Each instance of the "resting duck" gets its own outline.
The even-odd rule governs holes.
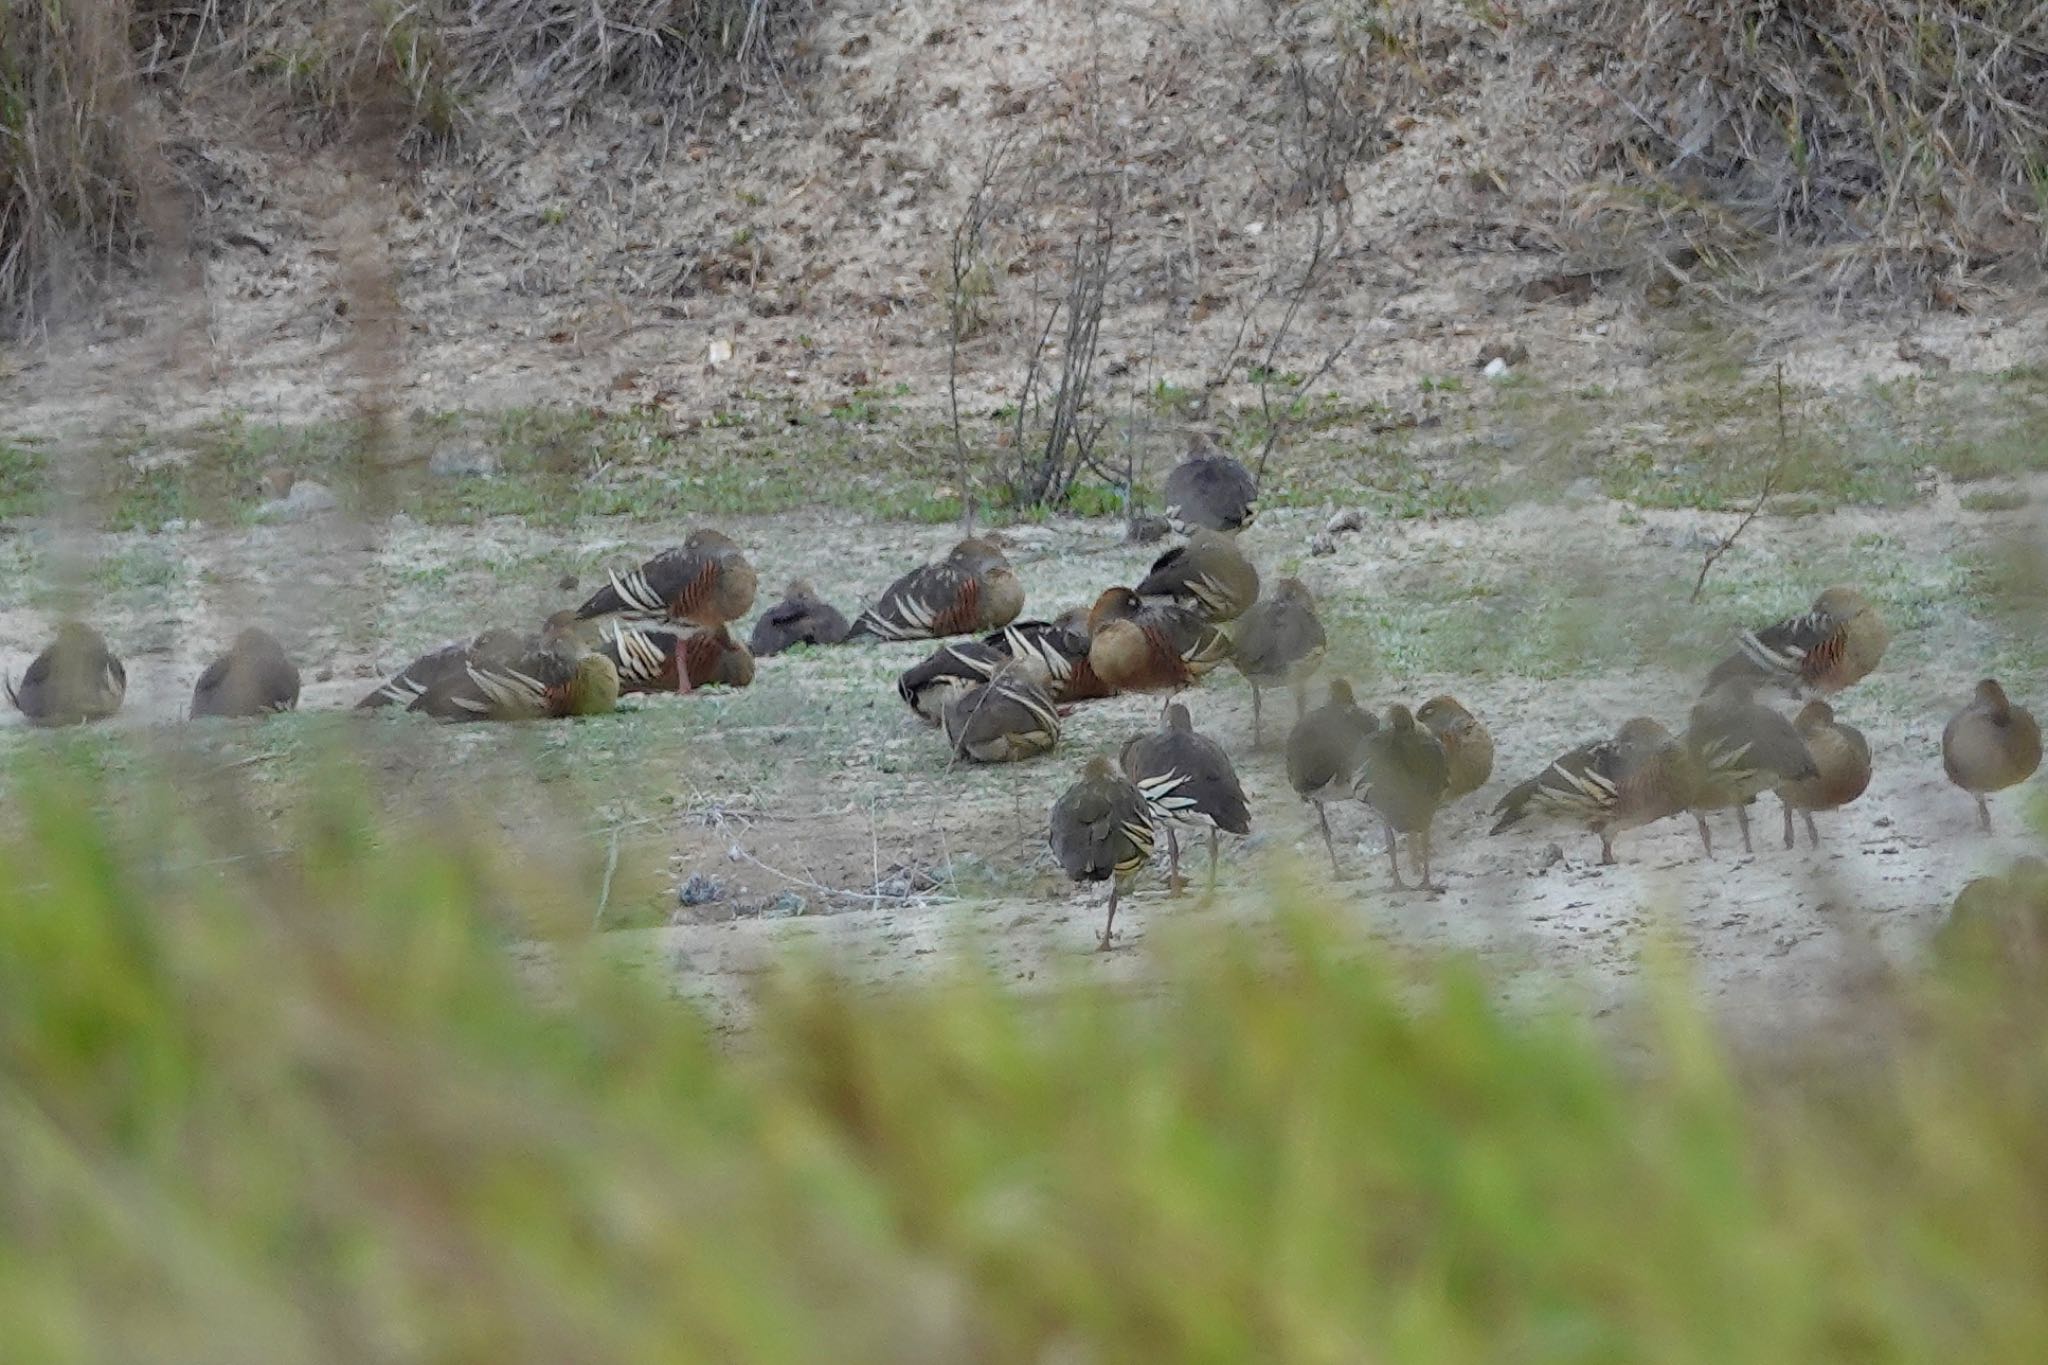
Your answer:
[[[1036,660],[1008,660],[985,683],[956,695],[943,710],[943,727],[955,759],[963,757],[981,763],[1015,762],[1054,750],[1060,734],[1060,717],[1046,683],[1046,673]]]
[[[596,650],[613,661],[622,694],[661,692],[687,693],[706,686],[741,688],[750,685],[756,672],[751,651],[732,637],[727,628],[625,626],[614,621]]]
[[[518,632],[500,627],[482,632],[470,641],[445,644],[416,658],[356,703],[356,709],[377,709],[390,706],[410,707],[436,683],[461,674],[471,662],[483,664],[508,663],[517,658],[525,646],[525,638]]]
[[[515,721],[606,714],[615,709],[621,683],[614,659],[601,652],[586,652],[567,640],[536,637],[512,660],[469,660],[461,673],[442,677],[408,708],[447,721]]]
[[[959,542],[942,562],[923,565],[898,578],[875,603],[857,618],[846,638],[890,641],[937,638],[990,631],[1008,624],[1019,616],[1024,602],[1023,586],[998,545],[988,539],[970,538]]]
[[[1164,490],[1167,522],[1175,531],[1185,535],[1201,529],[1233,533],[1254,522],[1257,512],[1257,484],[1251,472],[1236,459],[1212,450],[1195,450],[1169,473]]]
[[[957,697],[987,682],[1010,657],[985,643],[973,641],[953,641],[939,647],[929,657],[900,674],[896,688],[907,705],[930,725],[941,726],[947,706]]]
[[[1336,678],[1329,683],[1329,701],[1299,718],[1286,741],[1286,762],[1289,781],[1298,796],[1314,805],[1335,875],[1342,876],[1326,816],[1325,801],[1333,794],[1348,795],[1364,759],[1366,740],[1379,728],[1378,718],[1358,705],[1348,679]]]
[[[1684,744],[1654,720],[1638,716],[1624,723],[1613,737],[1582,744],[1553,761],[1545,770],[1509,791],[1494,808],[1495,822],[1489,833],[1500,834],[1534,817],[1578,824],[1601,839],[1602,865],[1614,865],[1613,836],[1689,809],[1693,803],[1695,783],[1691,758]]]
[[[1886,624],[1860,591],[1839,585],[1823,591],[1808,611],[1757,630],[1738,632],[1738,652],[1721,661],[1708,675],[1708,692],[1732,677],[1771,682],[1792,691],[1831,694],[1841,691],[1868,675],[1878,665],[1890,641]]]
[[[97,630],[79,621],[65,621],[59,626],[55,640],[32,661],[18,683],[7,681],[4,687],[9,700],[34,726],[68,726],[103,720],[117,713],[125,694],[126,670]]]
[[[1494,746],[1489,731],[1456,699],[1448,695],[1439,695],[1424,702],[1415,712],[1415,719],[1439,740],[1448,760],[1448,781],[1443,800],[1447,804],[1478,790],[1491,776],[1494,758]]]
[[[1943,733],[1944,768],[1950,781],[1975,797],[1983,830],[1991,828],[1986,794],[2012,786],[2032,775],[2039,766],[2042,752],[2040,728],[2029,709],[2012,703],[1997,680],[1987,679],[1978,682],[1972,700],[1949,721]]]
[[[1781,784],[1817,778],[1819,773],[1802,737],[1789,719],[1754,700],[1752,680],[1737,675],[1724,681],[1693,707],[1685,741],[1693,762],[1696,786],[1691,807],[1707,856],[1713,856],[1706,811],[1732,807],[1736,813],[1745,853],[1753,852],[1746,807],[1759,794]]]
[[[1868,787],[1873,771],[1868,743],[1858,729],[1838,721],[1828,703],[1817,700],[1808,702],[1794,719],[1794,727],[1805,742],[1818,772],[1811,778],[1781,782],[1776,789],[1783,805],[1783,838],[1786,849],[1795,847],[1793,810],[1801,812],[1812,847],[1819,845],[1813,812],[1838,809],[1859,798]]]
[[[783,600],[768,609],[755,623],[749,646],[755,657],[770,657],[796,644],[836,645],[848,638],[849,626],[842,613],[819,596],[808,580],[797,580],[788,587]]]
[[[751,608],[757,589],[757,574],[738,546],[724,534],[708,528],[693,531],[681,546],[665,549],[625,575],[609,574],[609,581],[577,608],[574,615],[582,621],[615,616],[630,622],[680,622],[712,628],[735,621]]]
[[[1076,882],[1112,882],[1099,950],[1108,950],[1121,890],[1149,860],[1155,840],[1148,808],[1139,790],[1119,774],[1107,757],[1098,755],[1087,762],[1080,779],[1061,795],[1050,810],[1049,844],[1066,877]]]
[[[1449,763],[1442,743],[1428,730],[1418,725],[1410,708],[1397,704],[1389,707],[1382,725],[1364,740],[1364,759],[1354,780],[1354,792],[1381,818],[1386,831],[1394,889],[1406,889],[1399,870],[1396,835],[1409,833],[1420,871],[1420,890],[1435,892],[1444,889],[1431,881],[1431,829],[1435,812],[1444,800],[1449,778]]]
[[[1119,756],[1123,772],[1144,798],[1155,824],[1164,824],[1168,837],[1170,893],[1177,896],[1186,884],[1179,874],[1179,852],[1175,826],[1183,823],[1207,831],[1209,847],[1209,890],[1213,893],[1217,879],[1218,830],[1244,835],[1250,832],[1250,814],[1244,791],[1229,757],[1218,743],[1194,731],[1187,707],[1177,703],[1169,706],[1160,730],[1129,739]]]
[[[1140,597],[1149,600],[1166,600],[1199,612],[1212,622],[1230,621],[1241,615],[1257,601],[1261,581],[1256,568],[1244,555],[1230,535],[1200,527],[1191,533],[1185,545],[1168,550],[1154,562],[1149,573],[1135,588]]]
[[[301,676],[278,640],[263,629],[251,628],[241,631],[228,650],[212,662],[196,681],[189,713],[191,717],[254,717],[295,709],[300,698]]]
[[[1016,621],[983,639],[984,644],[1009,657],[1020,659],[1035,658],[1045,666],[1053,699],[1061,704],[1104,698],[1116,694],[1095,673],[1089,659],[1090,642],[1085,611],[1065,613],[1055,621]]]
[[[1230,657],[1231,642],[1219,629],[1188,609],[1167,604],[1145,603],[1129,588],[1113,588],[1104,592],[1091,610],[1089,662],[1101,683],[1118,691],[1180,691]]]
[[[1252,688],[1254,703],[1254,748],[1262,746],[1262,691],[1267,687],[1288,686],[1294,693],[1296,723],[1301,720],[1304,708],[1303,694],[1306,681],[1322,664],[1327,650],[1327,638],[1308,589],[1298,578],[1281,578],[1270,596],[1252,605],[1237,624],[1233,645],[1233,662]]]

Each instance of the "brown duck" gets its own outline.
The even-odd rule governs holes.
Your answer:
[[[1049,844],[1066,877],[1078,883],[1111,881],[1112,887],[1099,948],[1106,951],[1111,945],[1114,917],[1122,889],[1150,859],[1155,839],[1148,808],[1139,790],[1119,774],[1107,757],[1097,755],[1087,763],[1080,778],[1057,799],[1050,813]]]
[[[1180,691],[1230,657],[1230,641],[1219,629],[1188,609],[1166,604],[1146,604],[1128,587],[1105,590],[1090,612],[1090,664],[1101,683],[1118,691]]]
[[[1991,824],[1986,794],[2013,786],[2031,776],[2038,767],[2042,756],[2041,731],[2029,709],[2012,703],[1999,682],[1988,678],[1978,683],[1971,701],[1950,720],[1943,733],[1944,768],[1950,781],[1975,797],[1983,830],[1989,831]]]
[[[513,662],[526,648],[526,637],[513,630],[496,628],[482,632],[469,642],[451,642],[419,656],[356,703],[356,709],[377,709],[390,706],[409,707],[438,682],[462,675],[471,662],[487,665]]]
[[[1192,453],[1169,473],[1164,489],[1166,518],[1174,530],[1185,535],[1201,529],[1233,533],[1254,522],[1258,508],[1256,479],[1240,461],[1210,449],[1201,449]]]
[[[1710,691],[1729,678],[1743,678],[1770,682],[1794,692],[1838,693],[1868,675],[1879,663],[1890,641],[1886,624],[1862,593],[1852,587],[1836,586],[1822,592],[1808,611],[1756,630],[1738,631],[1738,651],[1712,669],[1705,689]]]
[[[608,584],[591,595],[574,613],[582,620],[617,616],[629,622],[677,622],[712,627],[734,622],[751,608],[757,589],[757,573],[738,546],[724,534],[708,528],[692,532],[682,545],[664,550],[625,575],[610,574]]]
[[[297,708],[301,684],[300,674],[279,641],[262,629],[250,628],[240,632],[228,650],[209,664],[196,682],[189,713],[193,717],[256,717]]]
[[[1329,684],[1329,701],[1303,715],[1290,731],[1286,744],[1286,763],[1289,780],[1297,795],[1314,805],[1334,873],[1341,874],[1325,809],[1325,801],[1333,796],[1348,796],[1364,760],[1366,741],[1379,728],[1377,717],[1357,705],[1351,685],[1345,678],[1335,678]]]
[[[1612,738],[1584,743],[1555,760],[1539,774],[1509,791],[1496,806],[1491,834],[1500,834],[1533,818],[1578,824],[1601,839],[1601,864],[1615,864],[1613,836],[1688,810],[1695,798],[1691,756],[1682,742],[1654,720],[1641,716],[1627,721]]]
[[[1297,723],[1303,715],[1305,681],[1322,665],[1327,649],[1327,638],[1308,589],[1298,578],[1279,579],[1271,595],[1251,606],[1238,623],[1233,644],[1232,660],[1253,689],[1255,748],[1262,744],[1262,689],[1284,685],[1293,691]]]
[[[1794,726],[1805,742],[1818,772],[1811,778],[1782,782],[1777,788],[1784,811],[1783,839],[1786,849],[1795,847],[1793,815],[1795,808],[1802,814],[1811,847],[1819,845],[1813,812],[1835,810],[1859,798],[1867,788],[1873,771],[1867,742],[1859,730],[1836,720],[1832,707],[1818,699],[1807,703],[1794,719]]]
[[[1017,621],[986,637],[982,643],[1009,657],[1020,659],[1035,658],[1045,666],[1053,699],[1062,705],[1114,695],[1114,690],[1102,683],[1089,661],[1090,642],[1085,611],[1065,613],[1054,621]]]
[[[756,621],[748,647],[755,657],[769,657],[797,644],[817,646],[839,644],[846,639],[850,628],[842,613],[819,596],[808,580],[797,580],[790,585],[782,601],[768,608]]]
[[[567,640],[546,640],[536,637],[511,661],[469,661],[460,675],[450,675],[434,683],[408,709],[449,721],[518,721],[604,714],[615,709],[621,683],[614,660],[601,652],[586,652]]]
[[[1753,852],[1746,806],[1762,792],[1784,783],[1816,779],[1820,774],[1798,730],[1784,716],[1754,700],[1752,680],[1739,676],[1725,680],[1692,708],[1686,739],[1696,782],[1692,808],[1705,852],[1713,856],[1706,811],[1734,808],[1746,853]]]
[[[1443,800],[1448,804],[1476,791],[1490,778],[1494,760],[1494,746],[1489,732],[1463,705],[1449,695],[1440,695],[1427,700],[1415,712],[1415,719],[1438,739],[1446,754],[1448,765],[1448,782]]]
[[[988,681],[1010,656],[979,641],[953,641],[940,646],[926,659],[904,671],[897,680],[897,690],[907,705],[931,726],[941,726],[946,709],[952,701]]]
[[[942,724],[955,759],[965,758],[982,764],[1020,761],[1055,749],[1060,733],[1060,717],[1046,683],[1045,671],[1036,660],[1007,660],[986,683],[955,696],[945,707]]]
[[[1364,742],[1364,761],[1354,779],[1354,792],[1381,818],[1386,831],[1394,888],[1406,889],[1400,874],[1396,835],[1411,835],[1411,859],[1419,869],[1420,889],[1434,892],[1444,889],[1432,881],[1431,826],[1448,787],[1449,766],[1443,745],[1432,733],[1417,724],[1413,713],[1404,705],[1389,706],[1384,721]]]
[[[873,639],[887,641],[937,638],[990,631],[1008,624],[1019,616],[1024,602],[1023,587],[999,546],[985,539],[969,538],[958,543],[944,561],[918,567],[893,582],[872,607],[861,613],[849,631],[848,640]]]
[[[19,682],[7,681],[4,686],[9,700],[34,726],[68,726],[103,720],[116,713],[125,695],[126,671],[98,631],[79,621],[64,621],[59,627],[55,640],[31,662]]]
[[[1154,562],[1148,574],[1135,589],[1141,599],[1166,601],[1192,609],[1214,623],[1238,618],[1258,600],[1260,580],[1257,570],[1238,547],[1234,538],[1217,531],[1199,528],[1191,533],[1184,545],[1168,550]]]
[[[1168,837],[1170,894],[1178,895],[1186,884],[1179,874],[1179,852],[1176,825],[1207,829],[1209,848],[1209,889],[1213,892],[1217,880],[1218,830],[1244,835],[1251,831],[1248,803],[1233,765],[1222,747],[1194,730],[1186,706],[1170,704],[1160,730],[1131,738],[1121,751],[1120,764],[1125,775],[1144,797],[1155,826],[1164,826]]]
[[[732,637],[727,628],[631,626],[613,621],[596,650],[611,660],[617,672],[621,694],[660,692],[688,693],[706,686],[737,688],[749,686],[756,675],[752,652]]]

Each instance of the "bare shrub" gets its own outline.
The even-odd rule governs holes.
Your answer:
[[[1599,164],[1622,177],[1620,192],[1592,200],[1594,213],[1633,217],[1668,236],[1683,236],[1695,255],[1740,246],[1743,236],[1828,247],[1838,274],[1860,271],[1885,283],[1901,271],[1980,267],[1999,260],[2048,258],[2048,11],[2032,0],[1821,0],[1803,4],[1749,0],[1601,0],[1580,13],[1583,32],[1602,52],[1597,81],[1607,97]]]

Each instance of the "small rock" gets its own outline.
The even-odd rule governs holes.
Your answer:
[[[695,907],[725,900],[727,893],[726,887],[720,879],[703,873],[693,873],[678,889],[677,896],[679,904],[686,907]]]
[[[878,897],[890,899],[907,899],[912,893],[911,881],[907,874],[900,873],[877,882],[874,893]]]
[[[283,497],[264,503],[257,511],[258,518],[265,521],[296,522],[334,511],[339,504],[335,494],[323,485],[313,480],[299,479],[292,484],[290,492]]]
[[[1155,542],[1166,536],[1170,528],[1165,518],[1157,515],[1142,515],[1131,519],[1127,528],[1126,543],[1147,544]]]
[[[1481,348],[1475,363],[1482,370],[1498,359],[1509,366],[1521,365],[1529,359],[1528,347],[1520,342],[1508,342],[1494,341]]]
[[[1359,508],[1353,507],[1340,510],[1331,516],[1325,525],[1325,533],[1332,536],[1362,531],[1365,524],[1364,511]]]
[[[577,575],[573,573],[564,573],[556,582],[557,591],[568,592],[576,591],[579,586],[579,580]]]
[[[494,451],[479,445],[468,445],[439,448],[429,457],[428,470],[432,476],[444,478],[487,477],[497,474],[500,469],[499,457]]]
[[[258,477],[258,492],[264,498],[274,500],[283,498],[289,494],[296,479],[295,472],[281,466],[269,466]]]
[[[1334,538],[1326,532],[1316,533],[1310,544],[1310,555],[1318,557],[1333,555],[1337,549]]]
[[[316,671],[314,675],[315,681],[324,682],[332,681],[335,675],[331,666],[323,666]]]
[[[785,891],[763,904],[761,911],[762,917],[773,918],[797,917],[806,914],[807,903],[804,897],[792,891]]]
[[[1498,379],[1506,376],[1510,371],[1510,366],[1505,360],[1499,357],[1495,357],[1487,362],[1482,372],[1487,379]]]

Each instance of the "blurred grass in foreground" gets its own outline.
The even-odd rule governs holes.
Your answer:
[[[509,945],[589,919],[582,889],[475,839],[461,826],[383,828],[339,775],[286,858],[236,845],[232,795],[195,780],[120,796],[56,764],[16,771],[20,808],[0,848],[0,1333],[10,1360],[290,1361],[918,1360],[1741,1361],[2040,1360],[2048,1335],[2048,1013],[2023,984],[1931,995],[1886,1063],[1798,1068],[1745,1084],[1675,987],[1663,994],[1654,1034],[1627,1057],[1574,1021],[1503,1017],[1479,977],[1455,966],[1401,975],[1306,906],[1284,909],[1258,946],[1167,955],[1164,987],[1140,1000],[1085,984],[1026,1001],[965,970],[918,989],[873,995],[795,968],[765,985],[753,1032],[716,1044],[690,1014],[569,938],[544,989],[522,977]]]

